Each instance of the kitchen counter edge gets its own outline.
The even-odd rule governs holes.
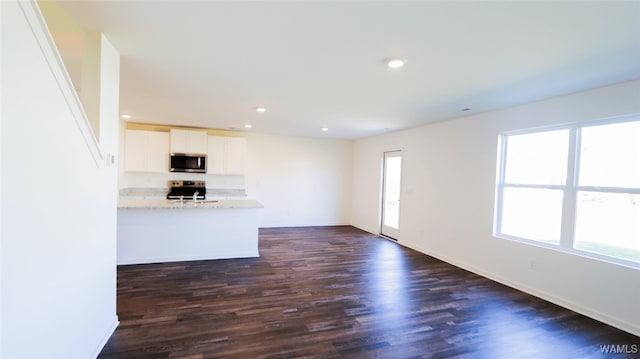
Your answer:
[[[196,208],[227,209],[236,208],[240,209],[261,208],[265,207],[261,203],[255,200],[201,200],[195,202],[189,201],[180,202],[179,200],[153,199],[120,199],[118,202],[118,209],[191,209]]]

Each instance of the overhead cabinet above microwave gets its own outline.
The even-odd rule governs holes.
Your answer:
[[[208,136],[206,131],[171,129],[170,132],[171,145],[170,150],[171,153],[194,154],[203,155],[207,153],[207,140]]]
[[[246,140],[242,137],[208,136],[207,132],[177,129],[173,129],[169,132],[162,132],[138,130],[126,130],[124,140],[125,155],[124,153],[125,171],[159,173],[169,173],[172,168],[187,168],[194,164],[196,170],[191,172],[196,172],[221,175],[243,175],[245,171],[245,162]],[[172,165],[172,161],[185,160],[181,165]],[[188,157],[179,158],[175,156],[177,153]],[[204,160],[206,165],[202,167]]]

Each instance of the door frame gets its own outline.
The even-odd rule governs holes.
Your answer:
[[[398,242],[400,235],[400,222],[401,200],[400,198],[402,193],[402,179],[403,165],[402,160],[404,156],[404,152],[402,148],[397,149],[387,150],[382,152],[381,179],[381,183],[380,198],[379,202],[380,206],[379,221],[379,235]],[[386,165],[387,155],[392,153],[398,153],[401,160],[400,175],[399,181],[400,183],[400,190],[398,194],[399,199],[398,200],[398,228],[396,229],[386,226],[384,226],[385,212],[384,208],[386,199],[385,192],[387,178],[386,177]],[[388,156],[392,158],[397,156]]]

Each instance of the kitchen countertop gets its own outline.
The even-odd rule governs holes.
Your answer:
[[[169,191],[169,188],[164,187],[160,188],[161,187],[147,188],[130,187],[128,188],[123,188],[119,190],[120,198],[123,199],[164,199]],[[207,188],[206,191],[208,198],[225,197],[235,199],[246,199],[246,191],[243,189],[231,189]]]
[[[178,200],[156,199],[120,199],[118,202],[118,209],[185,209],[196,208],[229,209],[236,208],[240,209],[259,208],[263,208],[264,206],[256,200],[210,200],[186,201],[182,202]]]

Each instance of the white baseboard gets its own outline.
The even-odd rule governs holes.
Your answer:
[[[495,273],[488,272],[478,268],[473,267],[450,258],[403,242],[397,242],[401,245],[443,261],[455,266],[474,273],[499,283],[542,299],[570,310],[630,333],[640,337],[640,327],[634,324],[621,319],[606,314],[593,309],[557,296],[550,293],[533,288],[523,283],[513,281]]]
[[[330,223],[316,224],[262,224],[258,227],[261,229],[280,228],[292,228],[313,227],[318,227],[341,226],[352,226],[351,224],[342,222],[328,222]]]
[[[155,263],[176,262],[183,261],[211,260],[222,259],[228,259],[251,258],[260,257],[259,252],[242,252],[218,254],[212,255],[190,256],[166,257],[154,257],[132,258],[119,258],[117,261],[117,265],[146,264]]]
[[[108,341],[115,331],[117,327],[119,324],[119,320],[117,314],[116,316],[115,314],[114,319],[110,325],[107,328],[99,344],[94,352],[93,358],[97,358],[100,353]]]

